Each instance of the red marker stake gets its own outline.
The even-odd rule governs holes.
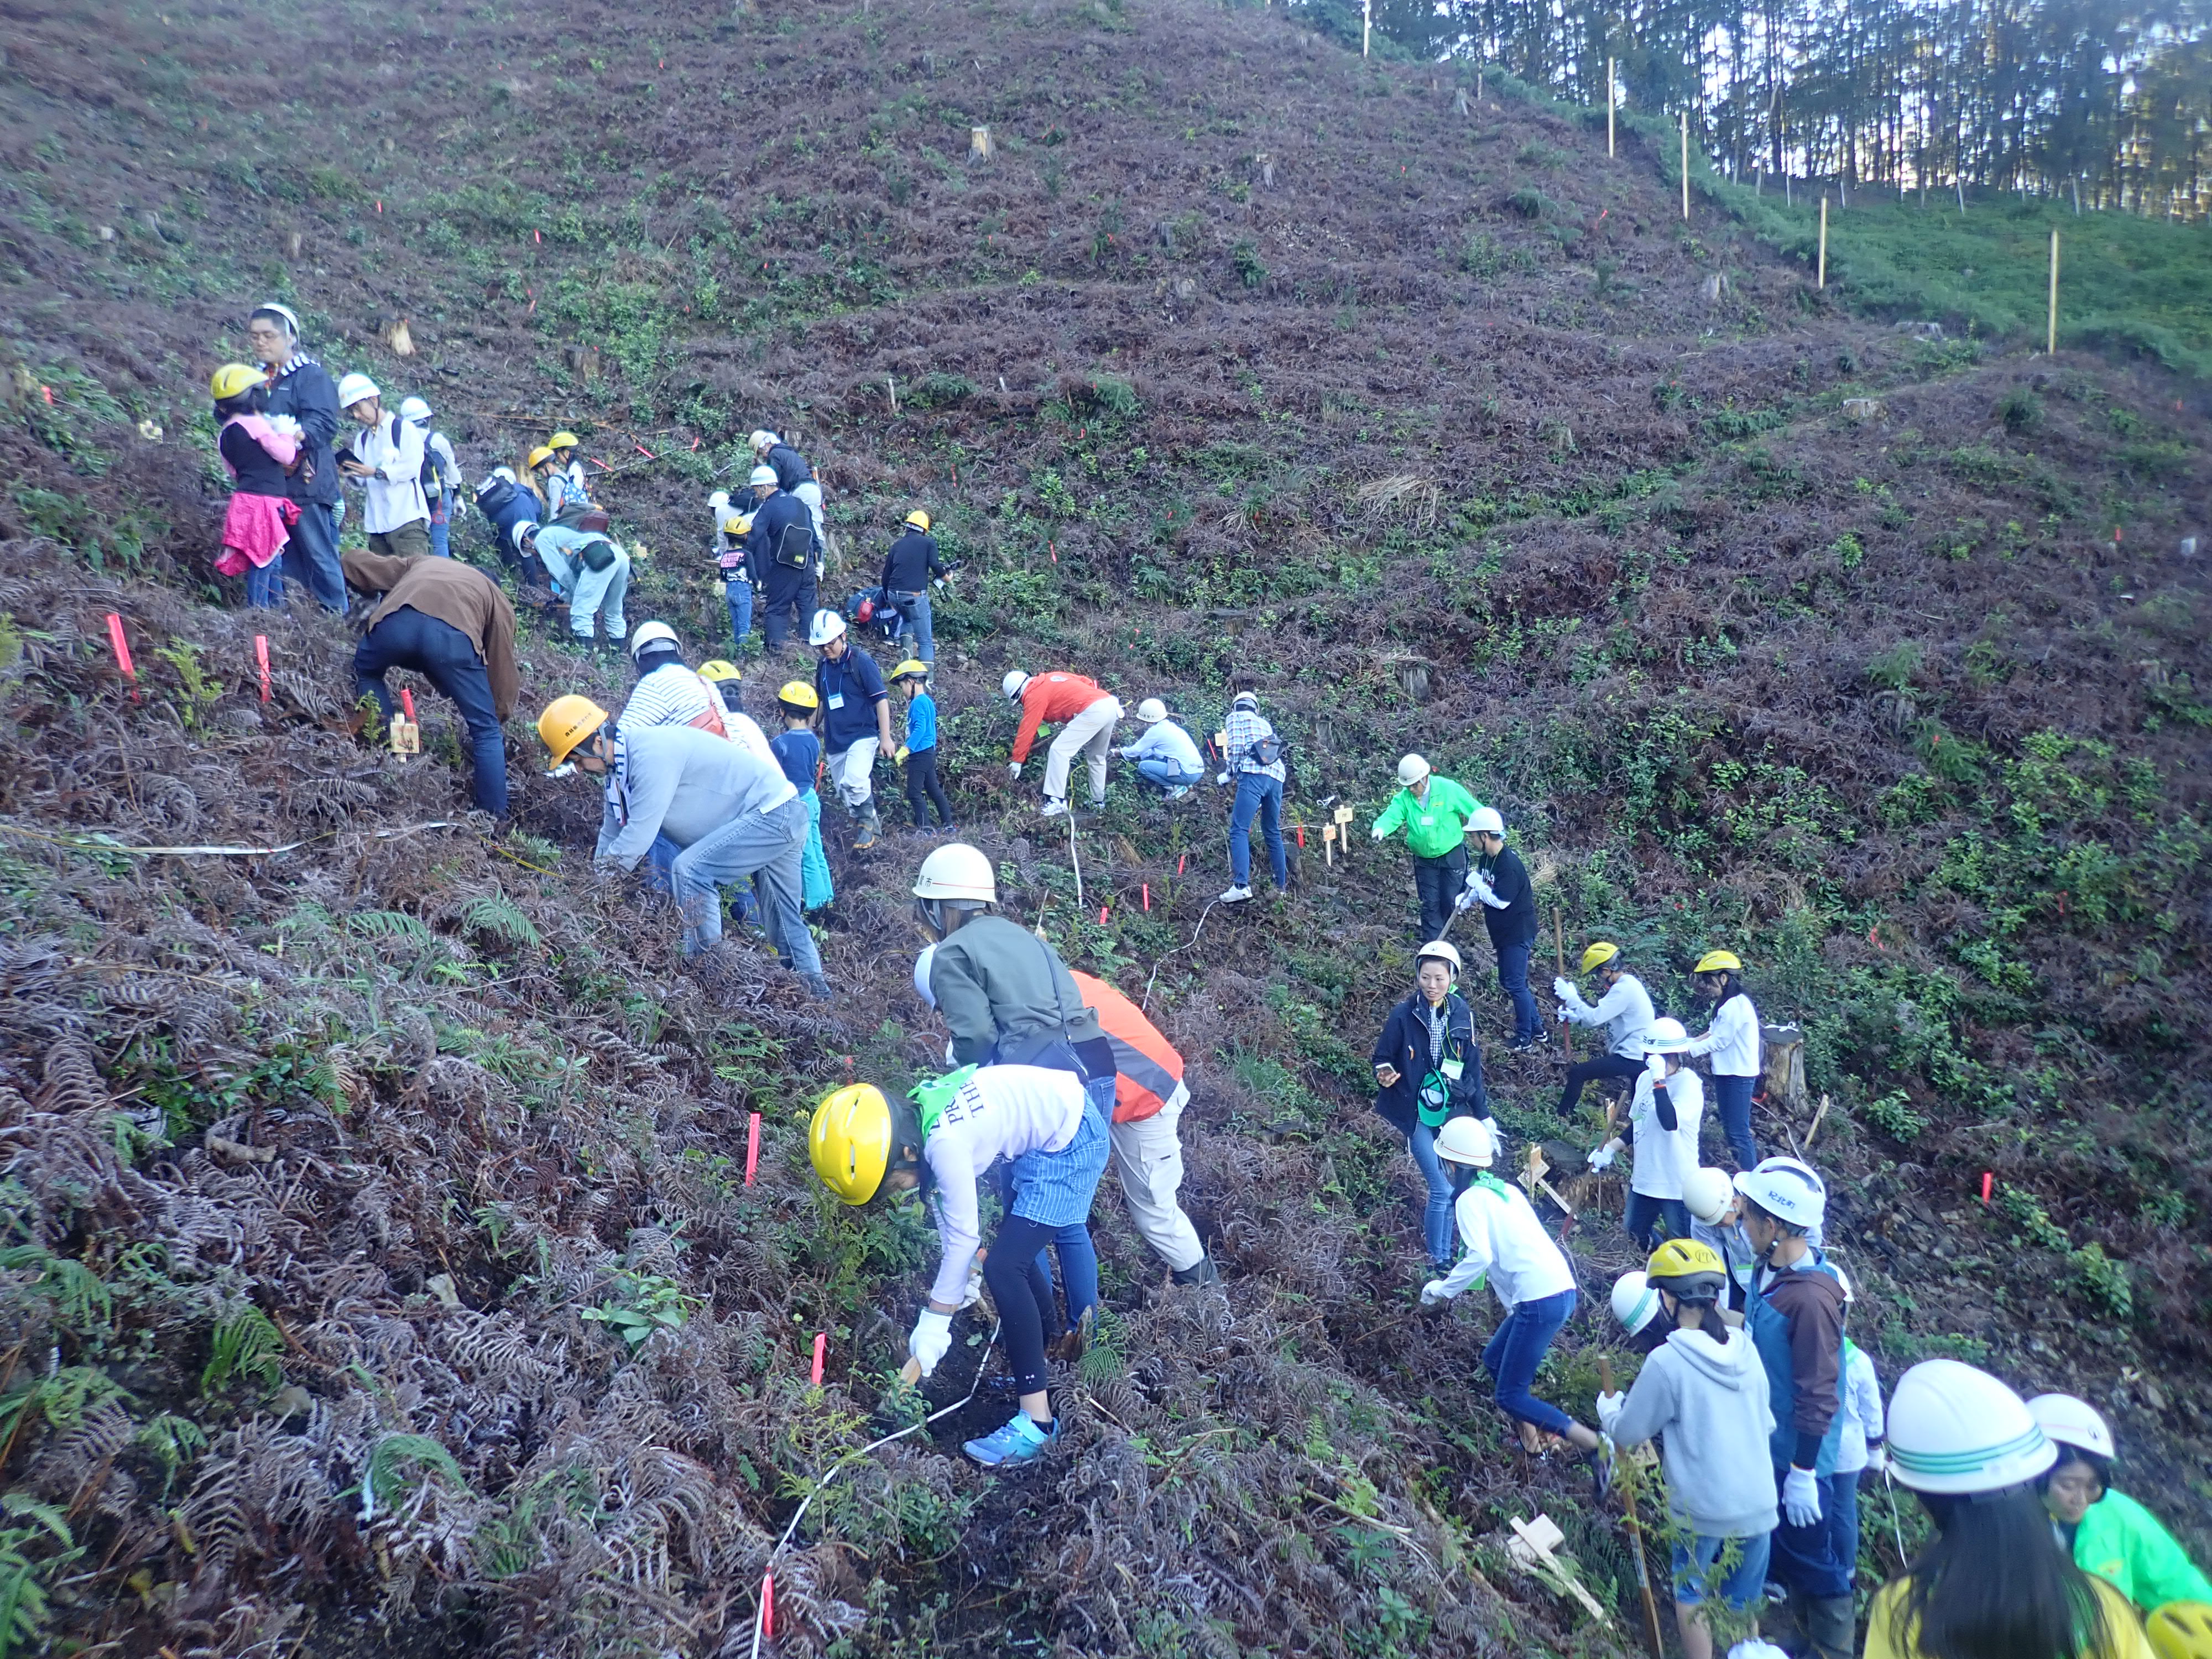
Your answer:
[[[1297,842],[1301,850],[1304,848],[1305,845],[1304,829],[1303,825],[1295,826]]]
[[[811,1378],[811,1385],[819,1387],[823,1381],[827,1335],[826,1332],[817,1332],[814,1340]]]
[[[1150,908],[1149,889],[1148,883],[1141,885],[1142,906],[1145,912],[1148,913]]]
[[[416,713],[411,696],[411,689],[403,688],[400,695],[405,718],[411,723],[416,720]]]
[[[1187,861],[1187,854],[1179,855],[1177,877],[1182,876],[1185,872],[1185,867]]]
[[[1986,1207],[1990,1204],[1993,1192],[1994,1176],[1993,1172],[1985,1171],[1982,1176],[1981,1194],[1981,1200]]]
[[[1109,907],[1102,905],[1099,915],[1099,924],[1103,926],[1106,925],[1109,918]]]
[[[754,1184],[759,1150],[761,1116],[759,1113],[754,1112],[750,1116],[744,1185],[750,1186]]]
[[[256,635],[256,648],[260,682],[261,699],[264,703],[270,701],[272,693],[270,667],[268,642],[265,635]]]
[[[136,676],[119,613],[108,613],[106,619],[112,647],[124,677],[132,683],[131,697],[135,702],[140,699],[136,685]]]
[[[542,245],[542,231],[533,229],[533,240],[535,244]]]
[[[761,1608],[762,1633],[764,1639],[772,1639],[775,1620],[773,1580],[772,1574],[764,1574],[762,1590]]]

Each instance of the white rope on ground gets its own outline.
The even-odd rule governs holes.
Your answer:
[[[1140,1011],[1146,1010],[1160,966],[1170,957],[1194,945],[1211,912],[1221,901],[1218,898],[1209,901],[1201,915],[1190,939],[1185,944],[1163,954],[1156,962],[1139,1005]]]
[[[1002,1320],[995,1324],[981,1357],[969,1392],[957,1401],[901,1430],[884,1436],[842,1457],[811,1488],[794,1512],[763,1565],[763,1591],[772,1575],[773,1566],[791,1540],[811,1503],[846,1469],[878,1449],[966,1407],[980,1391],[989,1358],[1003,1328]],[[757,1598],[751,1652],[752,1659],[759,1659],[763,1638],[767,1597],[765,1594]]]
[[[106,832],[95,831],[87,835],[58,835],[0,822],[0,830],[78,850],[147,856],[270,856],[286,853],[337,835],[337,830],[326,831],[314,836],[273,847],[204,846],[145,846],[127,844],[112,839]],[[373,839],[389,839],[432,830],[465,827],[458,821],[437,821],[404,827],[371,832]]]

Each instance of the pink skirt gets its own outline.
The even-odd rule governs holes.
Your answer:
[[[264,568],[284,550],[290,526],[297,522],[299,508],[288,499],[238,492],[230,498],[222,533],[222,549],[214,562],[217,573],[227,575],[240,574],[249,568]]]

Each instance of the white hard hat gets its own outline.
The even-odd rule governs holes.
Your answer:
[[[1476,832],[1492,834],[1504,839],[1507,832],[1500,813],[1493,807],[1480,806],[1469,820],[1468,828]]]
[[[748,482],[750,487],[775,486],[779,483],[775,469],[761,465],[751,471]]]
[[[1449,1118],[1437,1133],[1433,1149],[1437,1158],[1480,1168],[1491,1165],[1497,1152],[1495,1138],[1489,1126],[1477,1118],[1462,1115]]]
[[[1138,722],[1148,725],[1164,722],[1169,716],[1163,701],[1156,697],[1142,699],[1135,713]]]
[[[1010,670],[1002,679],[1002,694],[1010,700],[1018,700],[1030,676],[1021,670]]]
[[[302,331],[299,318],[292,309],[284,304],[271,301],[264,302],[255,307],[255,314],[264,313],[273,315],[283,321],[294,340],[300,338]]]
[[[964,843],[951,843],[933,850],[921,863],[913,893],[920,898],[962,899],[987,902],[996,902],[995,872],[988,856],[974,847]]]
[[[2106,1419],[2086,1401],[2067,1394],[2039,1395],[2026,1401],[2029,1413],[2049,1439],[2110,1461],[2117,1456],[2115,1443]]]
[[[540,526],[534,520],[522,520],[514,524],[510,529],[510,538],[515,548],[520,550],[534,537]]]
[[[511,484],[518,483],[518,480],[513,468],[501,465],[493,469],[491,476],[501,479]]]
[[[1717,1224],[1733,1201],[1734,1186],[1726,1171],[1706,1166],[1688,1172],[1682,1179],[1682,1203],[1695,1219],[1709,1225]]]
[[[777,434],[766,429],[756,429],[750,434],[749,445],[756,453],[775,446],[781,441]]]
[[[1429,775],[1431,769],[1425,759],[1419,754],[1410,753],[1401,757],[1397,766],[1396,774],[1399,782],[1403,786],[1410,787]]]
[[[629,647],[633,659],[648,646],[657,642],[664,642],[672,647],[680,648],[680,642],[673,629],[664,622],[655,620],[641,623],[632,634]]]
[[[1431,958],[1440,960],[1449,964],[1455,976],[1462,971],[1462,964],[1461,957],[1455,947],[1448,941],[1439,939],[1425,945],[1417,951],[1415,959],[1417,967],[1420,962]]]
[[[1668,1017],[1661,1017],[1655,1019],[1644,1035],[1644,1051],[1646,1055],[1679,1054],[1691,1046],[1692,1041],[1681,1022]]]
[[[410,396],[402,401],[399,410],[400,417],[410,422],[428,422],[432,416],[432,409],[421,397]]]
[[[727,490],[717,489],[709,495],[708,504],[711,509],[719,509],[729,506],[730,495]]]
[[[339,382],[337,390],[337,400],[341,410],[349,410],[363,400],[381,397],[380,388],[368,376],[356,372],[345,374]]]
[[[1610,1297],[1613,1315],[1631,1337],[1639,1334],[1660,1312],[1658,1293],[1650,1288],[1646,1274],[1639,1270],[1625,1273],[1616,1280]]]
[[[913,981],[915,991],[925,1005],[933,1009],[938,1005],[929,982],[930,971],[933,965],[936,944],[930,944],[920,952],[915,963]]]
[[[1807,1231],[1821,1224],[1825,1216],[1826,1190],[1820,1176],[1808,1165],[1796,1158],[1778,1156],[1764,1160],[1754,1170],[1735,1176],[1735,1188],[1770,1215],[1789,1225]]]
[[[1921,1361],[1905,1372],[1892,1397],[1887,1423],[1891,1468],[1899,1482],[1917,1492],[1943,1494],[1987,1494],[2024,1485],[2054,1465],[2059,1454],[2020,1396],[1999,1379],[1979,1369],[1954,1359]]]
[[[845,634],[848,629],[844,619],[835,610],[819,609],[814,614],[809,629],[809,645],[814,647],[824,646]]]

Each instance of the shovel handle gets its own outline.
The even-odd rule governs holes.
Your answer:
[[[1609,1358],[1601,1352],[1597,1359],[1599,1374],[1602,1391],[1609,1395],[1615,1392],[1614,1381]]]
[[[909,1357],[902,1368],[899,1374],[902,1381],[909,1387],[917,1386],[922,1375],[919,1360]]]

